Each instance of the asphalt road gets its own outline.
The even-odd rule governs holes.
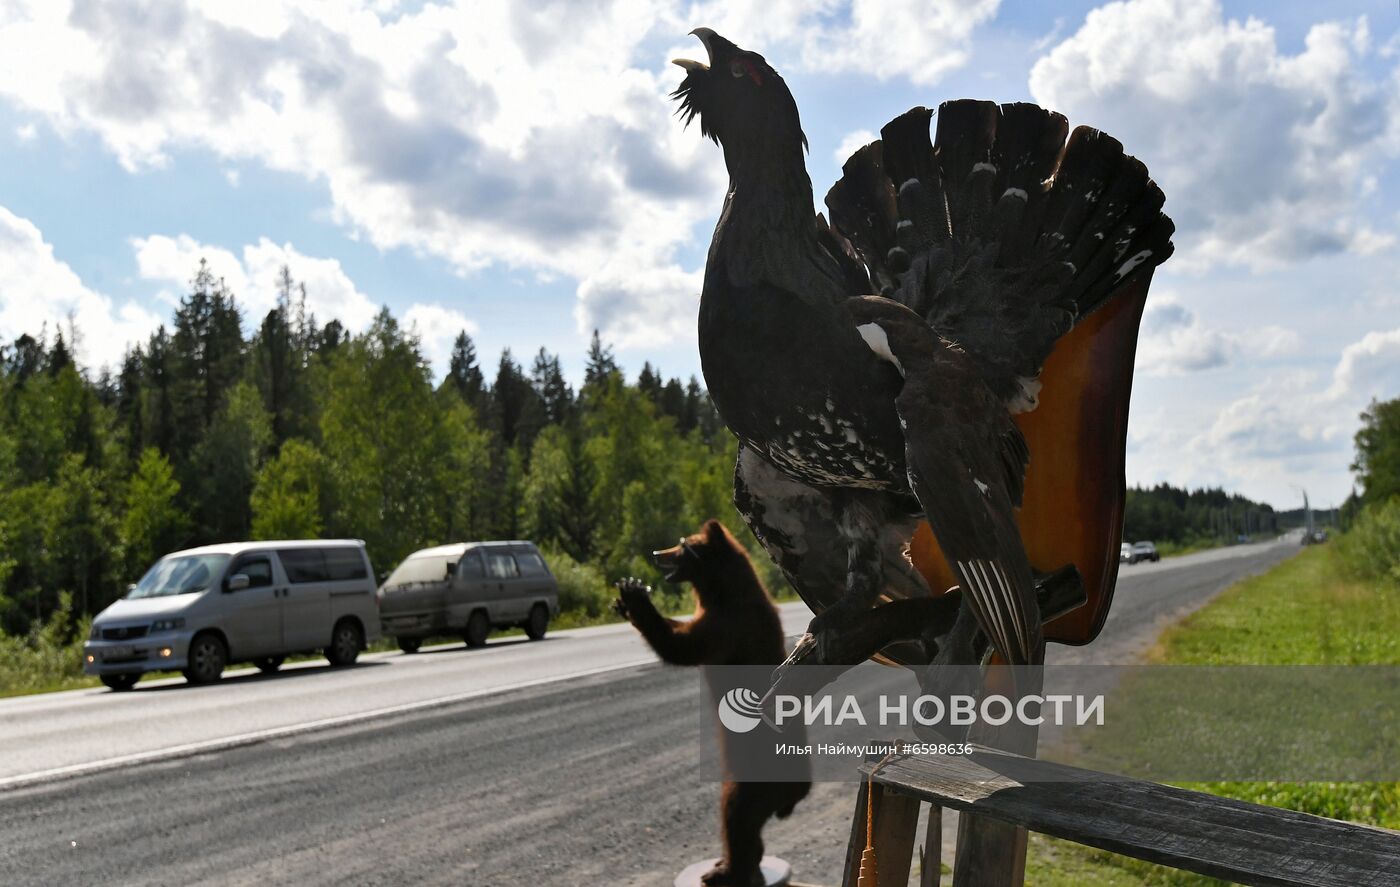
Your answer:
[[[307,664],[272,678],[245,674],[202,689],[158,681],[127,694],[83,691],[0,701],[0,877],[6,884],[370,884],[575,885],[589,883],[667,885],[682,865],[715,852],[717,785],[697,771],[695,708],[700,685],[693,671],[658,667],[627,626],[560,632],[544,642],[498,641],[477,652],[445,647],[413,657],[386,653],[348,671]],[[1087,648],[1052,647],[1053,662],[1130,663],[1169,624],[1238,579],[1262,570],[1297,551],[1295,545],[1246,546],[1123,569],[1113,610],[1100,640]],[[854,798],[849,784],[818,785],[790,820],[769,826],[768,847],[790,861],[799,880],[831,885],[838,877]],[[785,607],[785,623],[795,632],[806,622],[800,607]]]

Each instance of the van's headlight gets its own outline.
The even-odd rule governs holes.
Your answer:
[[[158,620],[153,623],[150,630],[155,633],[183,628],[185,624],[185,620],[181,618],[168,619]]]
[[[100,638],[101,628],[96,624],[92,624],[88,636],[88,640],[96,640]]]

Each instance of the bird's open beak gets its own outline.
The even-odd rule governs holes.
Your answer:
[[[713,51],[711,45],[711,39],[715,33],[712,29],[702,27],[692,30],[690,34],[699,38],[706,50],[708,61],[713,62]],[[690,59],[679,58],[672,60],[672,63],[683,68],[688,72],[704,72],[709,70],[709,65]]]

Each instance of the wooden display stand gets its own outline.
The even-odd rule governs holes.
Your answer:
[[[964,821],[993,824],[1008,831],[1034,831],[1146,861],[1242,884],[1293,887],[1374,887],[1400,884],[1400,832],[1361,825],[1018,756],[992,749],[980,749],[970,756],[933,758],[893,755],[860,768],[865,777],[857,802],[843,885],[856,887],[861,852],[865,845],[867,816],[872,815],[879,884],[858,887],[907,887],[921,802],[930,804],[920,886],[940,886],[939,825],[943,806],[962,811]],[[1021,882],[1021,871],[1010,872],[999,861],[967,851],[960,837],[953,873],[954,887],[1007,887]],[[1021,840],[1019,862],[1024,860],[1024,844]]]

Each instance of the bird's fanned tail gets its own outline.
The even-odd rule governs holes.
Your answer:
[[[831,220],[821,237],[852,278],[850,265],[859,262],[873,290],[904,303],[924,317],[939,334],[961,346],[980,369],[985,382],[1017,412],[1035,407],[1035,380],[1058,339],[1120,291],[1136,275],[1148,273],[1171,254],[1172,222],[1161,211],[1164,197],[1139,160],[1125,154],[1119,141],[1086,126],[1069,133],[1065,117],[1034,105],[961,100],[942,104],[937,115],[936,142],[930,142],[930,110],[916,107],[883,127],[881,139],[855,152],[826,198]]]

